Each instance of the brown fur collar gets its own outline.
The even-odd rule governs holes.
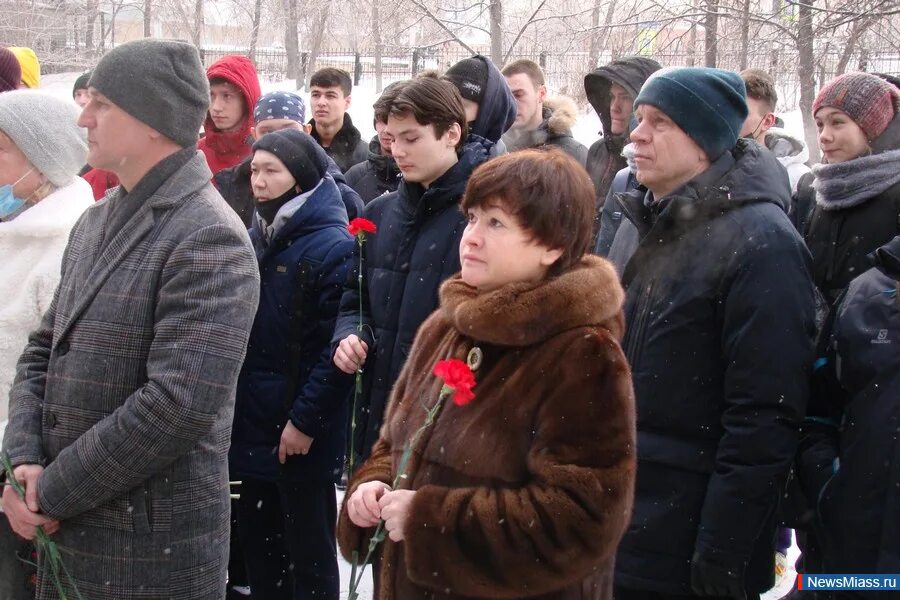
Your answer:
[[[585,326],[601,326],[609,330],[619,340],[623,334],[622,309],[624,294],[613,266],[603,258],[587,255],[571,269],[556,277],[536,283],[511,284],[494,291],[481,294],[474,288],[464,283],[458,274],[444,283],[440,291],[441,309],[459,332],[478,341],[507,346],[526,346],[535,344],[569,329]]]

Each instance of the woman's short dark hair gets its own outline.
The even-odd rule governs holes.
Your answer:
[[[408,81],[390,103],[389,114],[399,117],[412,116],[419,125],[433,125],[437,137],[444,135],[454,123],[458,123],[461,131],[460,141],[456,146],[457,152],[461,149],[468,135],[468,127],[461,97],[456,87],[447,81],[433,78],[419,78]]]
[[[531,233],[538,242],[552,248],[561,248],[564,252],[549,271],[549,275],[557,275],[576,265],[590,247],[595,206],[595,191],[589,176],[582,166],[568,154],[556,148],[517,151],[488,161],[476,169],[470,178],[461,203],[463,213],[474,207],[498,206],[515,216],[521,226]]]

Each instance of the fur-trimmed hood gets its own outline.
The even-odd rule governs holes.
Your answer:
[[[586,159],[587,149],[573,138],[571,130],[577,122],[578,114],[578,109],[573,99],[563,96],[557,96],[544,99],[542,114],[542,123],[536,128],[531,130],[511,129],[503,136],[503,141],[510,152],[528,148],[536,148],[548,145],[557,146],[570,154],[583,165]]]
[[[440,290],[441,309],[459,332],[483,342],[505,346],[530,346],[567,330],[588,326],[601,326],[611,331],[620,340],[624,330],[621,319],[624,294],[612,263],[595,256],[587,255],[573,268],[554,278],[534,283],[511,284],[494,291],[483,293],[463,282],[458,274],[443,284]]]
[[[545,99],[543,105],[544,110],[543,113],[544,120],[543,125],[550,135],[571,135],[571,131],[577,122],[578,114],[578,110],[574,100],[565,96],[554,96]]]

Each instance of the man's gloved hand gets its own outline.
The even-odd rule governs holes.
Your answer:
[[[746,593],[744,586],[745,565],[743,563],[727,565],[707,558],[695,553],[692,559],[691,585],[695,593],[702,596],[713,596],[733,598],[739,600],[746,600]]]

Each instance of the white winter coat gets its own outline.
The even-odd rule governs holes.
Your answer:
[[[85,209],[93,204],[94,200],[89,184],[78,176],[71,184],[57,190],[10,221],[0,223],[0,430],[7,420],[9,391],[15,376],[16,364],[27,342],[28,334],[36,328],[43,314],[49,306],[60,278],[61,261],[71,229]]]
[[[773,127],[766,131],[765,144],[775,155],[788,172],[792,194],[796,193],[799,180],[802,176],[810,171],[806,164],[809,159],[809,151],[805,142],[791,135],[784,129]]]

